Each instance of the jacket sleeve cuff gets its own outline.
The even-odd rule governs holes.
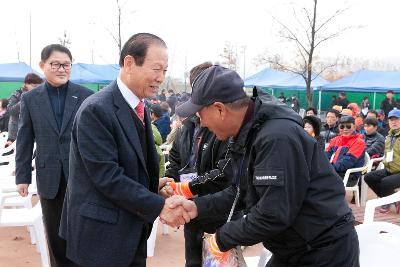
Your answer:
[[[155,221],[156,219],[160,214],[165,204],[165,200],[164,198],[160,196],[155,194],[152,207],[146,210],[149,212],[146,214],[138,214],[145,217],[147,221],[151,223]]]
[[[221,233],[220,229],[217,229],[216,234],[216,242],[220,251],[225,252],[229,250],[234,247],[229,247],[228,245],[223,243],[223,239],[221,239]]]

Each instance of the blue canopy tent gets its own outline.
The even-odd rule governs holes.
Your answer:
[[[110,83],[117,78],[119,71],[119,66],[115,64],[101,65],[93,64],[77,63],[73,65],[70,80],[77,83],[89,83],[106,84]]]
[[[282,88],[286,88],[294,90],[302,90],[306,89],[306,85],[305,81],[301,75],[285,72],[278,71],[268,68],[267,68],[251,76],[244,80],[244,85],[247,87],[252,87],[256,86],[261,87]],[[313,80],[311,84],[311,88],[319,87],[328,83],[328,82],[319,76],[317,77],[313,74]]]
[[[275,88],[279,87],[282,81],[286,80],[291,78],[291,74],[284,72],[277,71],[269,68],[265,68],[265,69],[251,76],[244,80],[244,83],[245,87],[255,87],[253,86],[262,87],[266,87]]]
[[[252,87],[256,86],[261,87],[266,87],[271,89],[272,95],[274,95],[274,89],[285,89],[299,91],[304,91],[306,88],[306,84],[304,78],[300,75],[292,73],[278,71],[268,68],[267,68],[247,78],[244,82],[245,87]],[[329,82],[320,77],[313,74],[313,79],[311,84],[311,88],[318,88],[328,83]],[[319,94],[318,104],[320,101],[321,95]]]
[[[334,82],[322,86],[321,90],[326,91],[337,91],[360,92],[373,92],[374,94],[373,106],[375,106],[376,98],[376,93],[386,93],[387,90],[392,90],[395,92],[400,92],[400,72],[390,71],[381,71],[359,70],[351,75],[343,78]]]
[[[26,75],[26,74],[31,73],[35,73],[40,76],[42,77],[44,76],[31,68],[30,66],[23,62],[18,62],[20,63],[10,63],[0,64],[0,82],[23,82]]]

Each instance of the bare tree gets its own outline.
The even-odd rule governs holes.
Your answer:
[[[290,63],[283,62],[282,57],[278,55],[269,56],[263,59],[276,68],[298,74],[304,78],[306,85],[307,102],[310,107],[312,104],[312,97],[311,82],[325,70],[335,65],[337,63],[325,64],[321,62],[317,63],[316,50],[325,42],[339,36],[352,27],[345,27],[333,30],[329,29],[328,25],[332,24],[336,19],[346,11],[348,7],[338,9],[325,19],[319,18],[318,7],[318,0],[312,0],[313,4],[311,8],[304,7],[300,7],[300,12],[293,6],[293,17],[296,21],[297,25],[292,27],[286,24],[271,14],[272,18],[278,23],[280,27],[279,36],[294,46],[296,53],[296,58]]]
[[[69,47],[72,43],[67,35],[67,33],[65,29],[63,35],[63,36],[58,38],[59,43],[64,46],[69,48]]]
[[[118,56],[121,52],[123,43],[122,44],[123,37],[123,33],[122,32],[123,26],[126,26],[130,22],[124,19],[136,12],[134,11],[127,11],[130,9],[125,6],[130,2],[127,0],[121,3],[121,1],[120,0],[116,0],[116,16],[116,24],[113,24],[112,27],[107,27],[105,26],[106,31],[108,32],[114,41],[117,46],[118,52]]]
[[[237,69],[238,54],[237,53],[237,47],[228,42],[226,42],[223,51],[223,53],[219,55],[222,59],[221,63],[222,65],[227,67],[228,68],[236,71]]]

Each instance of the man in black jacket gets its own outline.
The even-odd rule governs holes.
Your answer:
[[[200,74],[194,86],[191,100],[177,108],[177,115],[188,116],[197,112],[203,126],[215,133],[218,139],[223,140],[233,137],[234,142],[230,150],[233,169],[233,185],[218,193],[194,199],[193,201],[179,199],[171,207],[183,205],[192,217],[196,216],[200,217],[228,213],[232,207],[235,199],[245,199],[247,216],[230,222],[221,227],[208,241],[211,249],[217,259],[224,259],[224,252],[239,245],[253,245],[261,242],[274,254],[267,266],[359,266],[359,250],[358,239],[354,226],[354,218],[344,197],[345,191],[341,179],[337,176],[324,155],[319,149],[316,141],[303,130],[300,116],[275,98],[261,90],[255,90],[251,99],[247,97],[243,90],[243,81],[236,72],[219,66],[213,66]]]
[[[170,185],[174,188],[173,193],[176,195],[182,195],[188,198],[210,194],[221,191],[230,185],[230,176],[225,175],[230,168],[229,159],[225,159],[228,145],[228,141],[219,141],[213,133],[206,128],[200,126],[199,118],[196,116],[190,116],[183,121],[181,127],[178,131],[169,154],[169,164],[165,174],[166,177],[172,178],[177,182]],[[185,241],[185,251],[186,267],[202,267],[202,239],[204,232],[213,233],[227,221],[227,215],[210,217],[205,220],[195,220],[185,225],[184,231]],[[195,67],[191,70],[190,81],[191,84],[200,73],[213,64],[206,62]]]
[[[380,109],[382,109],[384,111],[385,115],[385,121],[387,121],[389,111],[390,112],[395,106],[396,108],[396,101],[394,98],[394,94],[393,90],[388,90],[386,94],[386,98],[381,102]]]
[[[364,139],[366,146],[366,151],[369,155],[371,158],[375,158],[383,156],[384,150],[385,138],[377,131],[378,129],[378,121],[376,118],[368,117],[366,118],[365,118],[363,123],[365,132],[364,135]]]
[[[333,109],[332,109],[327,112],[326,117],[326,122],[323,126],[320,135],[325,139],[325,143],[329,143],[331,139],[337,136],[339,132],[338,123],[339,118],[340,114],[337,110]]]

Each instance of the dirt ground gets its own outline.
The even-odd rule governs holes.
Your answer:
[[[24,266],[41,267],[40,254],[36,252],[35,245],[31,245],[28,230],[24,227],[12,227],[10,228],[0,228],[0,267],[22,267]],[[184,266],[184,246],[183,227],[177,230],[170,228],[168,235],[163,235],[161,231],[161,225],[159,224],[154,257],[148,258],[147,263],[147,267],[175,267]],[[255,246],[246,248],[244,254],[246,256],[257,256],[260,254],[261,246],[260,244]]]
[[[40,255],[36,250],[35,246],[30,244],[30,238],[26,227],[12,227],[10,228],[0,228],[0,267],[21,267],[26,266],[39,267],[41,266]],[[169,235],[163,235],[161,231],[161,224],[159,224],[154,257],[148,258],[147,263],[147,267],[177,267],[184,266],[184,246],[183,227],[177,230],[175,229],[169,228]],[[254,246],[246,248],[244,252],[244,256],[259,256],[262,246],[263,245],[259,244]],[[369,189],[368,199],[377,198]],[[346,198],[350,201],[352,195],[348,194]]]

